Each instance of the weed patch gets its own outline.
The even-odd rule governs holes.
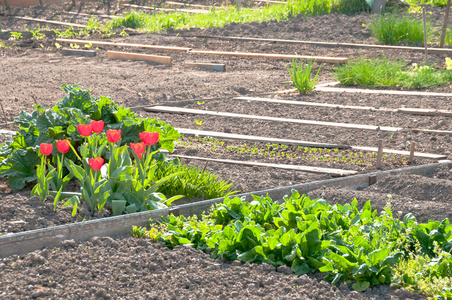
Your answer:
[[[343,85],[358,85],[366,87],[396,87],[419,88],[424,88],[442,85],[452,81],[452,72],[449,70],[436,68],[435,66],[419,66],[415,65],[408,67],[402,60],[396,60],[392,61],[385,58],[381,58],[373,60],[369,60],[362,58],[352,61],[335,68],[335,76]]]

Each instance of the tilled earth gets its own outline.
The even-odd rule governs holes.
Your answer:
[[[180,247],[170,250],[160,243],[153,243],[148,240],[126,237],[108,238],[94,238],[88,242],[78,243],[71,241],[65,241],[57,248],[38,250],[26,255],[9,257],[0,261],[0,298],[8,299],[163,299],[287,299],[425,299],[421,296],[403,289],[393,289],[386,285],[370,288],[364,293],[353,292],[348,284],[335,287],[321,279],[323,274],[309,274],[298,277],[293,274],[289,267],[279,267],[278,270],[268,264],[243,264],[237,261],[230,262],[210,259],[209,255],[189,247]]]

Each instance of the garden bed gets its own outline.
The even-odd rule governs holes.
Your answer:
[[[340,108],[319,108],[231,99],[237,96],[263,96],[276,99],[396,109],[401,107],[452,110],[449,97],[429,97],[335,93],[318,91],[308,95],[285,94],[277,95],[270,93],[291,88],[286,67],[291,61],[212,56],[108,46],[92,47],[98,53],[95,58],[62,56],[53,39],[4,41],[7,47],[15,44],[12,49],[1,48],[2,92],[0,99],[4,107],[6,119],[11,122],[21,109],[30,112],[35,101],[49,109],[63,96],[59,86],[63,83],[77,84],[83,88],[90,88],[94,96],[109,95],[116,103],[135,108],[140,116],[157,118],[176,127],[201,130],[357,146],[377,147],[378,140],[383,140],[384,148],[409,151],[412,142],[416,142],[416,151],[443,155],[450,158],[451,134],[412,133],[411,128],[451,131],[449,117],[415,116],[392,112],[348,110]],[[13,299],[26,295],[37,297],[72,293],[72,297],[143,297],[159,299],[199,297],[217,299],[238,298],[255,299],[270,298],[293,299],[305,294],[313,297],[354,299],[422,299],[419,295],[381,285],[370,289],[364,294],[352,292],[350,286],[333,287],[321,280],[319,274],[305,275],[298,278],[283,267],[277,272],[271,267],[210,260],[206,254],[184,247],[171,252],[161,245],[125,237],[95,239],[87,242],[63,242],[59,248],[39,250],[27,255],[13,256],[0,260],[0,296]],[[375,43],[361,25],[369,22],[369,16],[364,14],[349,16],[335,14],[309,18],[297,17],[290,21],[228,25],[224,28],[202,29],[116,38],[111,41],[183,47],[208,50],[348,57],[376,58],[383,55],[419,64],[423,61],[423,53],[394,50],[331,48],[307,45],[290,45],[265,42],[245,42],[186,37],[192,35],[252,36],[259,37],[362,43]],[[451,186],[450,164],[426,176],[412,175],[390,176],[360,191],[324,187],[309,193],[311,197],[322,197],[331,203],[345,203],[357,198],[360,205],[370,199],[374,208],[382,210],[390,196],[394,213],[413,213],[421,222],[430,219],[440,220],[452,216],[452,211],[449,207]],[[297,147],[221,139],[204,140],[191,138],[187,134],[177,145],[175,154],[247,161],[334,168],[357,171],[361,174],[377,171],[375,154],[370,151],[343,150],[318,153]],[[44,204],[35,198],[29,199],[30,187],[20,192],[10,190],[3,181],[0,186],[0,234],[11,233],[83,221],[88,215],[81,211],[74,219],[65,208],[53,212],[53,200]],[[249,192],[293,185],[331,178],[331,176],[261,167],[248,167],[184,159],[185,163],[206,169],[233,183],[233,190]],[[222,117],[143,112],[140,108],[174,103],[194,99],[177,107],[294,119],[400,127],[405,128],[398,132],[372,131]],[[174,62],[172,67],[137,62],[108,60],[106,50],[110,50],[171,56]],[[67,6],[54,5],[43,8],[13,8],[13,14],[86,24],[87,19],[79,20],[60,14]],[[427,164],[433,161],[416,157],[415,163],[409,162],[407,155],[386,154],[382,163],[383,170]],[[210,72],[182,67],[185,61],[225,63],[227,72]],[[7,19],[3,9],[0,19],[4,29],[21,30],[24,24],[31,30],[31,23]],[[320,83],[332,82],[334,65],[324,63],[319,75]],[[85,5],[79,12],[113,14],[126,10],[100,7],[92,10]],[[442,66],[447,55],[429,55],[430,60]],[[450,93],[450,86],[446,85],[421,91]],[[433,15],[439,23],[439,9],[433,8]],[[98,283],[89,285],[85,282],[95,277]],[[109,216],[108,211],[94,218]],[[163,286],[157,294],[155,286]]]

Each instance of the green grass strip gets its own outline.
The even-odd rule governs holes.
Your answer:
[[[406,63],[400,60],[390,60],[383,58],[370,60],[361,58],[342,65],[337,66],[335,70],[335,76],[343,85],[358,85],[366,87],[395,87],[418,88],[424,88],[442,85],[452,81],[452,70],[448,70],[427,65],[423,66],[406,66]]]
[[[353,13],[368,10],[368,6],[365,0],[298,0],[296,1],[289,1],[285,4],[275,5],[271,5],[255,10],[248,8],[242,8],[238,9],[234,6],[224,7],[228,9],[211,9],[208,14],[198,14],[175,12],[150,14],[139,11],[133,11],[122,17],[108,21],[106,26],[111,30],[124,27],[129,28],[139,29],[144,32],[163,32],[170,28],[179,29],[200,28],[223,27],[227,24],[232,23],[262,22],[272,20],[281,21],[288,20],[298,15],[309,16],[322,15],[336,12]],[[351,1],[356,5],[349,5]]]

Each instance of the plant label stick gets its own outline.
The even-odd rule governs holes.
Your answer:
[[[409,159],[413,164],[414,162],[414,155],[416,143],[414,141],[411,143],[410,150],[410,154]]]
[[[384,141],[380,140],[378,142],[378,152],[377,157],[376,168],[379,169],[381,168],[381,164],[383,152],[383,142]]]

